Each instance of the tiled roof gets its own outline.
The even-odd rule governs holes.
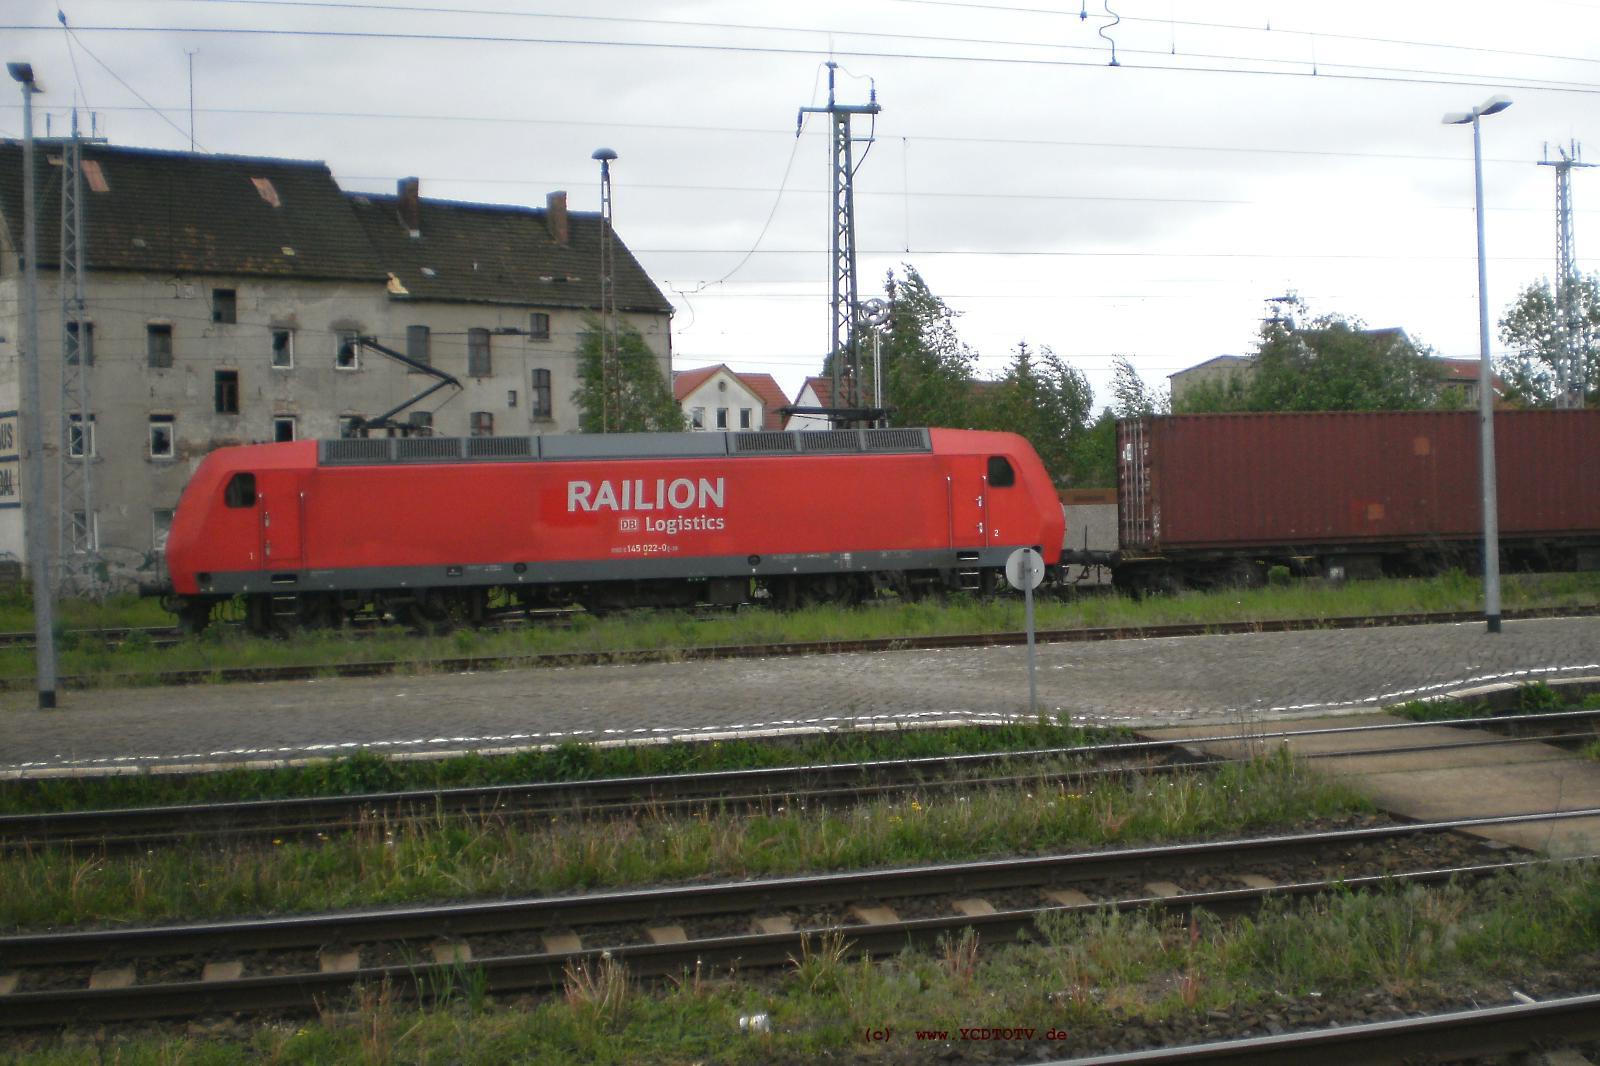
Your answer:
[[[763,373],[751,374],[739,374],[740,379],[762,399],[764,414],[762,429],[773,430],[782,430],[784,419],[779,413],[780,409],[791,403],[772,375]]]
[[[384,272],[326,165],[317,162],[172,152],[101,145],[85,145],[82,158],[98,172],[104,192],[84,183],[86,261],[89,269],[149,272],[266,275],[289,278],[384,279]],[[41,267],[59,264],[62,170],[59,145],[35,144],[35,166]],[[16,141],[0,142],[0,211],[14,247],[22,251],[22,146]]]
[[[832,386],[831,377],[825,376],[813,376],[807,378],[802,386],[801,393],[805,391],[805,387],[810,387],[817,398],[819,407],[832,407]],[[797,395],[796,404],[800,401]]]
[[[1218,368],[1253,363],[1254,356],[1226,355],[1219,355],[1194,366],[1186,368],[1168,376],[1173,378],[1207,368]]]
[[[680,403],[720,370],[728,370],[724,364],[673,372],[673,381],[674,399]]]
[[[412,238],[396,216],[396,197],[346,194],[323,163],[90,145],[83,152],[103,192],[85,186],[87,266],[97,270],[385,281],[393,273],[411,299],[598,309],[600,301],[599,262],[601,223],[598,213],[568,213],[570,242],[557,245],[546,225],[547,210],[421,199],[419,237]],[[58,265],[61,175],[58,144],[35,145],[41,267]],[[615,278],[618,310],[671,313],[672,307],[624,245],[615,238]],[[0,142],[0,215],[15,249],[22,248],[22,147],[15,141]]]
[[[600,254],[601,220],[599,214],[568,212],[570,243],[561,246],[551,237],[544,209],[420,199],[419,237],[412,238],[398,217],[396,196],[351,194],[348,199],[380,262],[396,275],[412,299],[481,302],[558,307],[598,308],[600,303]],[[616,306],[621,311],[671,312],[672,307],[620,240],[614,235]]]

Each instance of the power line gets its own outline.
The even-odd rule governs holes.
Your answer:
[[[135,89],[93,51],[80,40],[75,29],[67,25],[63,15],[62,25],[71,41],[75,43],[115,80],[182,136],[189,136],[182,128]],[[204,146],[198,146],[204,151]]]
[[[430,43],[552,45],[564,47],[601,47],[646,50],[712,52],[725,54],[815,56],[813,48],[654,41],[632,41],[481,34],[405,33],[393,31],[300,29],[245,27],[132,26],[99,25],[81,27],[76,31],[139,34],[196,34],[226,36],[300,38],[328,40],[377,40]],[[1600,95],[1600,85],[1539,79],[1510,80],[1467,73],[1421,71],[1399,68],[1349,66],[1349,70],[1383,71],[1387,73],[1336,73],[1311,70],[1280,70],[1160,64],[1122,64],[1120,69],[1186,73],[1243,75],[1428,85],[1467,85]],[[1076,67],[1102,69],[1101,62],[1004,56],[987,56],[829,49],[834,57],[990,64],[1050,68]],[[1209,55],[1202,58],[1249,63],[1290,63],[1257,57]],[[35,32],[45,27],[14,24],[0,26],[0,30]],[[1388,76],[1408,73],[1426,75],[1417,77]]]

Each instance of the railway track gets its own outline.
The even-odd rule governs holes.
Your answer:
[[[1458,740],[1301,754],[1301,759],[1348,758],[1367,754],[1482,748],[1538,741],[1567,741],[1592,737],[1600,709],[1464,719],[1454,723],[1425,722],[1237,733],[1180,741],[1137,740],[1079,747],[673,774],[201,804],[0,815],[0,848],[12,853],[53,847],[111,849],[142,848],[188,840],[226,838],[231,841],[325,834],[439,819],[504,819],[579,815],[590,818],[634,816],[642,812],[669,813],[709,806],[763,808],[778,804],[843,805],[878,797],[1123,778],[1135,774],[1150,776],[1191,770],[1197,761],[1215,764],[1222,760],[1195,754],[1204,744],[1249,740],[1253,747],[1305,737],[1368,733],[1389,736],[1448,724],[1515,731],[1513,736],[1464,736]]]
[[[912,650],[1012,646],[1026,643],[1026,634],[1021,631],[757,644],[457,656],[426,660],[401,660],[209,668],[61,676],[61,687],[79,688],[142,684],[178,685],[225,682],[250,682],[382,676],[424,666],[439,670],[462,672],[515,668],[717,660]],[[1153,626],[1082,627],[1038,631],[1035,638],[1042,643],[1081,643],[1115,640],[1461,623],[1481,620],[1480,611],[1455,611],[1324,618],[1169,624]],[[1594,616],[1595,608],[1562,607],[1504,611],[1505,620]],[[0,691],[26,689],[36,682],[31,676],[0,677]],[[178,637],[151,638],[155,646],[170,646],[183,642]],[[386,632],[384,627],[348,630],[349,635]],[[9,634],[23,639],[15,647],[32,647],[30,634]],[[80,631],[109,639],[117,630]]]
[[[1204,1064],[1246,1064],[1250,1066],[1344,1066],[1356,1062],[1372,1065],[1466,1060],[1600,1040],[1600,995],[1585,995],[1346,1026],[1138,1052],[1058,1060],[1040,1066],[1200,1066]]]
[[[1600,815],[1595,809],[1337,830],[1234,840],[726,882],[690,884],[562,896],[179,925],[24,934],[0,938],[0,968],[9,973],[10,990],[0,997],[0,1027],[25,1027],[241,1012],[305,1011],[376,983],[421,999],[461,985],[467,968],[490,994],[559,988],[572,968],[622,964],[633,978],[676,976],[688,971],[782,967],[809,952],[833,950],[882,956],[972,930],[990,944],[1033,933],[1043,915],[1164,908],[1248,911],[1268,899],[1490,876],[1549,860],[1486,861],[1460,830]]]

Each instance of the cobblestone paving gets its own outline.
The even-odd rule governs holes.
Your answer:
[[[1020,647],[823,656],[791,659],[523,670],[489,673],[64,693],[60,710],[34,711],[31,693],[6,693],[0,716],[0,773],[42,773],[279,761],[323,757],[364,747],[391,754],[497,750],[569,740],[623,740],[841,726],[913,724],[955,720],[991,721],[1027,714],[1026,650]],[[1267,719],[1362,710],[1477,684],[1600,674],[1600,618],[1508,622],[1497,636],[1474,624],[1043,645],[1038,650],[1040,710],[1090,723],[1146,725]]]

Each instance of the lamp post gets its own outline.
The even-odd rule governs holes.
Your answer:
[[[1487,293],[1480,118],[1502,112],[1512,104],[1508,97],[1496,95],[1466,113],[1450,113],[1443,117],[1444,124],[1459,125],[1471,124],[1473,130],[1478,276],[1480,359],[1479,406],[1486,632],[1499,633],[1501,628],[1498,515],[1493,426],[1493,377],[1490,350]]]
[[[30,63],[7,62],[7,73],[22,86],[23,101],[24,243],[25,269],[23,295],[24,306],[21,410],[23,482],[25,514],[24,540],[29,563],[35,620],[38,705],[43,710],[56,707],[57,666],[54,639],[54,591],[50,573],[48,519],[44,494],[42,407],[41,403],[36,214],[32,96],[40,91]]]

